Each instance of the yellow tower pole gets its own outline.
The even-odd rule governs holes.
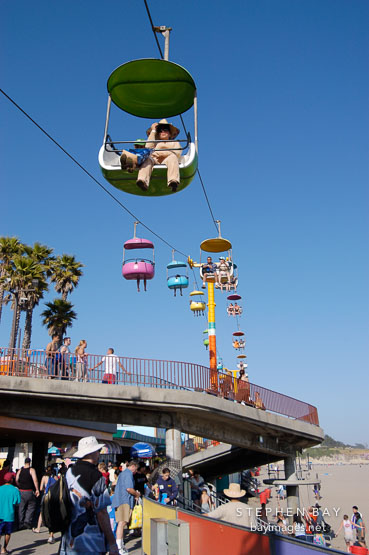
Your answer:
[[[216,342],[216,334],[215,313],[214,288],[214,281],[207,279],[208,299],[208,327],[209,347],[210,369],[210,373],[211,389],[218,390],[218,378],[217,365]]]

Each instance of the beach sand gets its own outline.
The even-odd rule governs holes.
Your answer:
[[[325,513],[325,519],[332,527],[336,533],[345,513],[351,518],[353,505],[357,506],[363,517],[364,522],[368,528],[369,522],[369,464],[346,464],[342,465],[324,464],[314,464],[310,473],[310,479],[316,479],[316,473],[321,481],[321,499],[319,503]],[[300,508],[307,508],[317,502],[313,492],[313,486],[300,486]],[[346,545],[343,538],[342,530],[338,537],[332,540],[331,547],[346,551]],[[273,516],[277,507],[276,490],[275,486],[272,490],[272,498],[267,505],[273,509]],[[280,502],[285,513],[287,509],[287,501],[285,500]],[[264,467],[259,480],[267,478]]]

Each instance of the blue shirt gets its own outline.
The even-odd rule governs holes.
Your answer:
[[[6,484],[0,487],[0,520],[7,522],[14,522],[15,505],[19,504],[21,500],[21,496],[19,490],[11,484]]]
[[[169,477],[167,481],[161,476],[159,476],[158,480],[157,478],[157,483],[159,487],[160,495],[160,499],[164,493],[165,494],[169,497],[170,501],[172,501],[177,497],[178,493],[178,489],[176,484],[174,480]]]
[[[112,507],[116,508],[124,504],[128,504],[132,510],[134,504],[134,496],[126,491],[128,487],[134,489],[134,476],[132,472],[128,467],[124,471],[119,474],[112,503]]]

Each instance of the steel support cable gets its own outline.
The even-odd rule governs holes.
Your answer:
[[[197,174],[198,174],[203,191],[213,222],[218,233],[219,231],[216,222],[209,200],[199,169],[197,167]],[[161,47],[156,34],[153,22],[150,11],[148,5],[147,0],[144,0],[145,7],[148,15],[151,26],[158,48],[162,60],[164,58]],[[187,135],[187,130],[182,116],[180,113],[180,117],[184,130],[185,134]]]
[[[88,176],[101,188],[123,209],[146,229],[161,241],[173,250],[186,257],[187,255],[174,247],[163,238],[144,223],[120,201],[99,181],[75,158],[59,143],[41,126],[24,110],[2,89],[0,87],[0,92],[24,115],[50,140],[68,157]]]
[[[150,21],[151,26],[158,49],[160,53],[161,58],[163,59],[163,54],[161,49],[160,44],[155,31],[153,22],[149,8],[147,2],[147,0],[144,0],[145,7]]]

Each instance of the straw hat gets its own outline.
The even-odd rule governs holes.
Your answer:
[[[160,127],[164,127],[164,126],[169,128],[170,135],[170,139],[175,139],[180,132],[179,129],[174,126],[174,125],[170,123],[165,119],[161,119],[158,124],[157,128],[156,129],[156,135],[157,135],[160,128]],[[151,126],[146,132],[149,137],[150,132],[152,131]]]
[[[246,493],[246,491],[240,488],[240,485],[236,483],[230,483],[229,488],[230,489],[223,489],[224,493],[227,497],[234,498],[239,498],[243,497]]]
[[[98,444],[96,437],[92,436],[88,436],[83,438],[79,440],[78,445],[78,450],[74,453],[73,457],[78,458],[83,458],[89,454],[99,451],[104,447],[104,444]]]

